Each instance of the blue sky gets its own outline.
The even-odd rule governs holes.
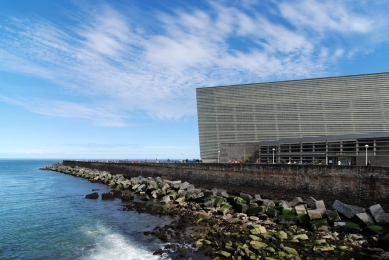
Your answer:
[[[309,1],[255,1],[251,0],[231,1],[134,0],[130,1],[74,1],[18,0],[0,2],[0,158],[52,158],[65,159],[90,158],[113,159],[200,158],[195,89],[201,87],[308,78],[383,72],[389,72],[389,6],[386,1]]]

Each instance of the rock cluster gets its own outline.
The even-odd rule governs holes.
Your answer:
[[[141,203],[126,204],[123,209],[154,214],[168,214],[178,218],[175,222],[167,226],[158,228],[148,235],[154,235],[163,241],[190,242],[209,259],[347,259],[389,259],[389,254],[384,251],[389,249],[389,214],[385,212],[379,204],[371,206],[367,209],[343,203],[337,200],[333,204],[331,209],[327,209],[324,202],[311,197],[304,200],[298,197],[290,201],[264,199],[259,194],[253,195],[244,193],[230,194],[225,190],[215,188],[210,190],[200,189],[187,182],[166,180],[159,177],[155,178],[134,177],[127,179],[122,176],[85,168],[72,168],[58,163],[41,169],[57,171],[88,179],[94,182],[102,182],[113,188],[112,192],[102,194],[102,199],[109,199],[120,198],[127,201],[132,201],[134,192],[144,201],[154,200],[166,205],[173,205],[166,209],[154,209]],[[97,198],[99,194],[95,192],[85,197]],[[167,247],[163,252],[170,252]]]

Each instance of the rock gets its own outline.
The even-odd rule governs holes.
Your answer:
[[[365,213],[359,213],[355,215],[353,219],[354,220],[358,223],[364,226],[370,226],[375,224],[374,220],[373,219],[369,214]]]
[[[227,191],[222,189],[218,189],[217,191],[217,195],[220,196],[227,198],[228,196],[228,195]]]
[[[334,229],[337,230],[350,233],[357,233],[361,231],[361,229],[359,225],[355,223],[351,222],[334,222]]]
[[[277,238],[283,240],[288,239],[288,236],[286,232],[282,230],[277,232],[276,231],[275,235]]]
[[[253,222],[259,221],[259,218],[254,216],[250,216],[249,219],[251,221],[255,221]]]
[[[219,207],[225,202],[225,198],[221,197],[217,196],[219,197],[216,197],[214,201],[214,205],[215,207]]]
[[[253,224],[255,225],[251,225],[250,228],[251,228],[250,233],[254,235],[264,234],[268,232],[267,231],[266,228],[260,225],[259,225]]]
[[[240,193],[239,197],[240,197],[245,200],[248,201],[252,200],[254,198],[252,196],[246,193]]]
[[[180,197],[176,199],[175,202],[175,203],[182,204],[185,202],[185,197]]]
[[[294,238],[292,239],[297,240],[307,240],[310,238],[305,234],[299,234],[292,237]]]
[[[191,191],[195,189],[194,185],[190,184],[189,184],[186,189],[187,191]]]
[[[86,195],[85,198],[90,199],[97,199],[99,196],[100,195],[96,192],[92,192],[94,193],[88,194]]]
[[[266,212],[266,214],[270,216],[270,217],[274,217],[278,215],[279,213],[280,212],[272,207],[269,207]]]
[[[297,197],[292,200],[293,201],[288,202],[288,206],[291,207],[295,206],[299,204],[303,204],[304,202],[301,197]]]
[[[257,216],[262,213],[265,212],[265,207],[263,206],[259,206],[261,207],[249,208],[247,211],[247,215],[252,216]]]
[[[377,224],[388,224],[389,222],[389,214],[387,213],[385,213],[380,204],[378,204],[371,206],[369,209],[369,211],[373,217]]]
[[[177,180],[179,181],[172,181],[171,186],[176,189],[178,189],[176,190],[180,189],[181,185],[181,180]]]
[[[321,219],[322,217],[322,215],[320,211],[316,209],[308,209],[307,212],[310,219],[310,220],[314,220]]]
[[[318,201],[312,197],[309,197],[309,198],[304,201],[304,202],[308,207],[312,209],[316,209],[316,204],[314,203]]]
[[[122,194],[121,199],[124,201],[130,201],[134,200],[134,196],[130,194]]]
[[[317,231],[328,231],[329,229],[329,228],[328,224],[327,219],[320,219],[318,220],[313,220],[309,222],[312,229],[312,230]]]
[[[243,198],[237,197],[236,196],[234,203],[232,204],[247,204],[248,201],[244,200]]]
[[[298,224],[299,222],[299,220],[297,216],[295,215],[277,215],[277,219],[280,224]]]
[[[309,221],[309,217],[307,213],[307,211],[305,207],[305,205],[299,205],[295,206],[296,213],[300,223],[302,224],[310,222]]]
[[[316,210],[317,210],[322,214],[320,215],[324,215],[326,212],[326,208],[323,200],[320,200],[315,202],[315,206]]]
[[[236,205],[235,203],[233,207],[236,212],[242,213],[246,213],[248,211],[249,207],[247,204],[243,204],[237,203]]]
[[[112,192],[106,192],[108,193],[103,193],[102,195],[102,199],[114,199],[115,198],[115,194]]]
[[[255,194],[254,197],[257,201],[260,200],[262,200],[261,196],[259,194]]]
[[[258,250],[263,249],[269,246],[268,245],[268,244],[258,241],[254,240],[250,242],[250,244],[253,248]]]
[[[335,210],[326,210],[327,219],[331,222],[341,221],[339,220],[341,220],[339,216],[337,211]]]
[[[226,204],[222,205],[218,210],[218,213],[223,214],[221,215],[226,215],[230,210],[232,206],[228,204]]]
[[[187,188],[190,184],[191,183],[189,183],[185,181],[186,182],[181,183],[179,189],[186,190]]]
[[[353,217],[358,213],[364,213],[365,211],[363,208],[346,204],[343,203],[337,200],[336,200],[332,206],[333,208],[346,217],[351,219]]]
[[[258,207],[258,204],[256,203],[250,203],[249,206],[249,208],[254,208]]]
[[[226,251],[219,251],[218,254],[224,257],[229,258],[231,255],[232,254]]]
[[[162,203],[166,204],[170,202],[171,202],[170,196],[168,195],[164,196],[163,196],[160,201],[160,203]]]
[[[207,190],[203,191],[204,195],[207,196],[216,196],[217,195],[217,191],[215,190]]]
[[[274,207],[275,205],[275,204],[272,200],[266,199],[265,199],[261,201],[258,201],[258,203],[262,202],[262,203],[261,205],[266,207],[266,211],[269,207]]]
[[[285,246],[284,249],[286,252],[295,256],[299,256],[299,253],[293,248]]]

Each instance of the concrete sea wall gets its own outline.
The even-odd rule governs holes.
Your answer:
[[[317,165],[288,165],[240,164],[196,164],[154,163],[144,164],[122,163],[108,163],[64,160],[63,164],[71,167],[75,166],[107,171],[113,174],[122,174],[127,178],[140,176],[147,177],[160,177],[172,180],[188,181],[198,187],[226,189],[230,192],[244,192],[252,194],[260,194],[262,198],[290,200],[298,196],[304,199],[311,196],[318,200],[322,199],[330,206],[336,199],[348,204],[366,207],[379,203],[384,208],[389,209],[389,167],[363,166],[339,166]]]

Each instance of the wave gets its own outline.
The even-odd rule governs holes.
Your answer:
[[[104,260],[108,259],[123,260],[172,260],[165,255],[159,256],[153,255],[153,252],[149,250],[144,246],[140,243],[138,243],[111,229],[98,224],[95,230],[85,230],[86,236],[93,238],[94,242],[93,247],[83,251],[82,255],[79,259],[88,260]]]

